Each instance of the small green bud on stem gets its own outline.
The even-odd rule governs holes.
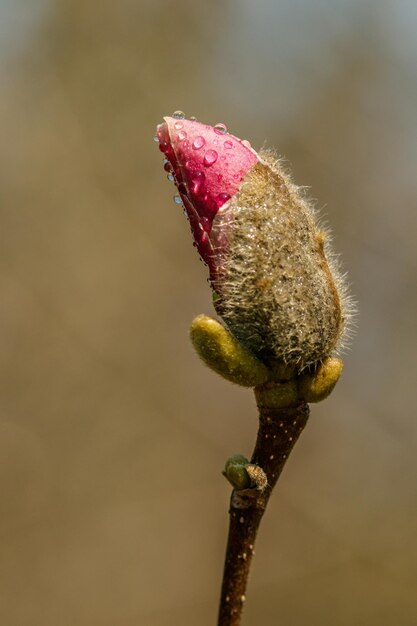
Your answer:
[[[235,490],[247,489],[251,487],[251,479],[246,469],[247,465],[249,464],[249,460],[241,454],[235,454],[227,460],[223,474],[231,484]]]

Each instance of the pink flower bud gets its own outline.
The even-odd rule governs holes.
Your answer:
[[[209,268],[211,283],[216,295],[215,306],[233,335],[259,358],[268,364],[279,363],[300,370],[328,356],[341,345],[351,307],[344,284],[329,247],[327,233],[319,229],[313,209],[270,152],[255,153],[250,144],[227,133],[224,125],[210,126],[175,115],[157,127],[157,139],[166,159],[164,166],[169,178],[175,181],[179,194],[176,198],[184,204],[198,251]]]
[[[218,270],[220,241],[212,236],[213,221],[220,208],[236,194],[247,172],[258,160],[257,153],[239,139],[227,133],[224,125],[220,124],[214,127],[191,120],[168,117],[164,117],[165,122],[157,127],[160,150],[164,153],[167,160],[165,167],[174,180],[188,216],[196,245],[201,257],[209,266],[211,279],[214,280]],[[223,247],[226,242],[223,236],[222,241]]]

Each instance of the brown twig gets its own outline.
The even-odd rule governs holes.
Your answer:
[[[232,492],[230,508],[230,521],[218,621],[218,626],[239,626],[241,622],[241,615],[245,597],[246,587],[258,529],[270,496],[291,451],[308,420],[309,408],[305,402],[300,402],[296,407],[280,408],[259,406],[259,427],[256,443],[251,462],[262,468],[266,475],[268,482],[264,490],[255,489]]]

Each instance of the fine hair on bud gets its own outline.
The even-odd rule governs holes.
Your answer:
[[[213,223],[213,232],[227,232],[228,248],[217,252],[222,255],[221,270],[213,286],[218,296],[216,307],[232,334],[255,355],[266,363],[279,362],[298,371],[322,360],[339,349],[345,336],[351,310],[350,300],[335,257],[331,251],[327,232],[320,228],[312,206],[304,197],[300,189],[296,187],[270,152],[262,151],[259,155],[259,162],[249,170],[238,192],[218,212]]]

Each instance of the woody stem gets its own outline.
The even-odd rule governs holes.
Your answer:
[[[263,468],[268,480],[267,487],[262,491],[254,492],[254,496],[245,498],[235,491],[232,492],[229,514],[230,518],[218,620],[218,626],[240,626],[242,610],[245,599],[245,593],[258,529],[270,496],[289,455],[308,420],[309,408],[305,402],[300,402],[297,406],[282,408],[259,406],[259,426],[255,448],[250,462]]]

